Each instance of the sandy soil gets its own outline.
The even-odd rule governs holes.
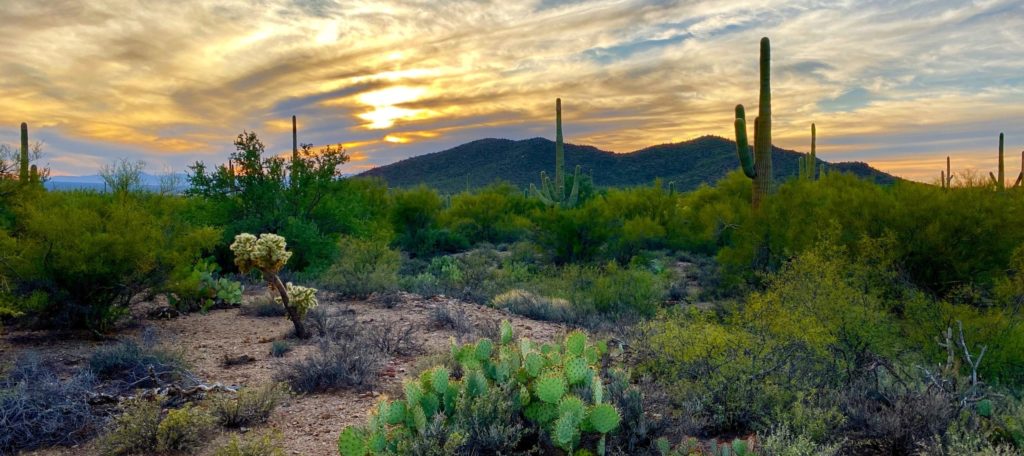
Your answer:
[[[379,390],[368,392],[340,391],[332,393],[293,397],[275,410],[268,424],[250,432],[278,429],[283,435],[287,453],[297,455],[335,455],[337,435],[344,426],[364,422],[368,411],[381,394],[398,395],[402,378],[414,372],[418,359],[448,350],[451,336],[470,341],[474,336],[431,327],[430,312],[438,306],[447,305],[454,311],[464,313],[476,328],[480,328],[492,321],[507,319],[512,322],[518,335],[537,340],[553,340],[568,330],[562,325],[530,320],[502,311],[443,297],[424,298],[404,293],[395,307],[388,309],[374,301],[344,301],[325,293],[319,301],[333,312],[345,312],[361,324],[413,326],[416,340],[422,345],[421,355],[388,359]],[[255,386],[272,381],[280,365],[307,355],[314,349],[312,343],[298,343],[282,358],[270,357],[270,347],[273,341],[287,338],[292,328],[291,323],[283,317],[260,318],[241,315],[237,308],[182,316],[167,320],[145,320],[118,335],[133,338],[146,326],[154,328],[163,346],[181,351],[195,374],[206,382],[243,386]],[[33,332],[11,332],[0,337],[0,363],[6,364],[23,350],[34,350],[58,360],[69,369],[86,365],[89,354],[98,346],[117,342],[98,342],[84,338]],[[89,444],[74,448],[54,448],[28,453],[42,455],[93,455],[96,450]],[[255,362],[227,367],[223,362],[224,356],[250,355]],[[214,443],[225,441],[229,435],[221,435],[214,439]],[[210,445],[203,454],[207,454],[217,445]]]

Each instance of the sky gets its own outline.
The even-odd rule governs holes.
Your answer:
[[[803,151],[809,149],[811,121],[817,124],[819,158],[831,161],[862,161],[904,178],[936,182],[948,154],[955,170],[976,169],[985,173],[995,167],[999,132],[1006,132],[1007,169],[1017,170],[1017,155],[1024,147],[1024,3],[1017,0],[951,1],[833,1],[815,0],[711,1],[447,0],[443,1],[279,0],[0,0],[0,100],[0,143],[16,144],[20,122],[28,122],[32,141],[41,141],[53,174],[93,174],[100,166],[120,158],[144,160],[149,172],[185,171],[192,162],[223,163],[240,131],[256,131],[273,153],[291,150],[291,115],[298,117],[300,143],[344,144],[353,158],[343,171],[351,173],[488,137],[519,139],[554,136],[554,99],[562,97],[565,141],[622,153],[711,134],[732,138],[733,107],[740,102],[753,113],[758,101],[758,40],[767,35],[772,41],[773,140],[777,146]]]

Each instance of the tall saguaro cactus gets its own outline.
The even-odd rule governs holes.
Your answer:
[[[989,174],[993,184],[996,186],[997,190],[1001,191],[1005,189],[1005,178],[1004,155],[1004,134],[1000,132],[999,139],[998,170],[998,178],[990,172]]]
[[[770,60],[770,43],[768,37],[762,37],[760,44],[760,85],[758,114],[754,122],[754,149],[752,158],[747,138],[745,112],[742,104],[736,106],[736,118],[734,123],[736,134],[737,151],[744,173],[753,180],[752,206],[757,209],[770,192],[772,187],[771,126]]]
[[[556,131],[555,154],[555,173],[554,180],[549,179],[545,172],[541,171],[541,186],[539,190],[532,183],[529,191],[547,205],[552,206],[556,205],[566,207],[571,207],[576,205],[579,199],[579,187],[581,167],[577,165],[574,171],[573,185],[568,195],[566,195],[564,172],[564,149],[561,118],[561,102],[559,97],[556,101]]]
[[[297,120],[295,114],[292,117],[292,128],[293,150],[293,156],[292,154],[293,163],[297,161],[298,155],[297,130]]]
[[[811,125],[811,145],[810,152],[799,159],[799,179],[815,180],[816,176],[816,169],[817,165],[816,156],[816,128],[814,122]]]
[[[1013,186],[1013,188],[1019,188],[1024,180],[1024,151],[1022,151],[1021,154],[1022,158],[1021,159],[1021,170]]]
[[[20,127],[20,158],[19,181],[24,184],[29,182],[31,177],[30,174],[28,132],[28,128],[27,123],[22,123]]]

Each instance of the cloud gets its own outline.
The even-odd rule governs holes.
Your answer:
[[[489,136],[516,138],[550,136],[553,98],[563,97],[567,139],[621,152],[707,134],[731,136],[732,107],[738,102],[756,110],[758,38],[770,35],[773,46],[773,139],[778,146],[804,150],[811,121],[819,126],[819,152],[824,159],[864,160],[906,177],[929,180],[950,153],[964,166],[989,167],[993,137],[1005,130],[1011,149],[1024,145],[1024,53],[1024,4],[1014,1],[769,0],[756,4],[716,0],[694,1],[578,0],[408,2],[393,0],[184,0],[176,3],[135,0],[9,0],[0,12],[7,39],[0,48],[0,94],[6,102],[0,117],[4,139],[24,120],[46,138],[52,164],[58,172],[79,173],[121,153],[180,170],[193,160],[222,160],[238,131],[256,129],[272,151],[291,149],[290,115],[299,116],[300,141],[321,144],[345,143],[363,159],[348,166],[375,166]]]

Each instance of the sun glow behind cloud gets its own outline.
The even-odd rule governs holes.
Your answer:
[[[342,142],[363,159],[349,166],[356,170],[486,137],[552,137],[552,99],[563,97],[567,141],[623,152],[712,133],[730,138],[732,108],[737,102],[756,110],[757,39],[766,34],[773,40],[773,132],[776,145],[806,151],[811,121],[818,124],[820,156],[827,160],[860,160],[912,179],[932,180],[949,154],[960,167],[988,170],[994,160],[996,135],[1005,130],[1011,159],[1024,144],[1024,6],[1014,0],[873,2],[768,0],[753,7],[723,0],[691,2],[612,0],[558,2],[549,0],[496,3],[459,0],[413,4],[399,1],[267,0],[256,5],[244,0],[141,3],[135,0],[9,0],[0,15],[8,27],[0,47],[0,94],[6,102],[0,113],[0,142],[15,142],[18,122],[29,121],[33,139],[42,139],[57,173],[89,173],[111,158],[129,156],[150,161],[153,171],[169,165],[179,170],[193,160],[222,161],[238,131],[256,129],[271,150],[291,150],[290,115],[298,115],[300,141],[321,145]]]

